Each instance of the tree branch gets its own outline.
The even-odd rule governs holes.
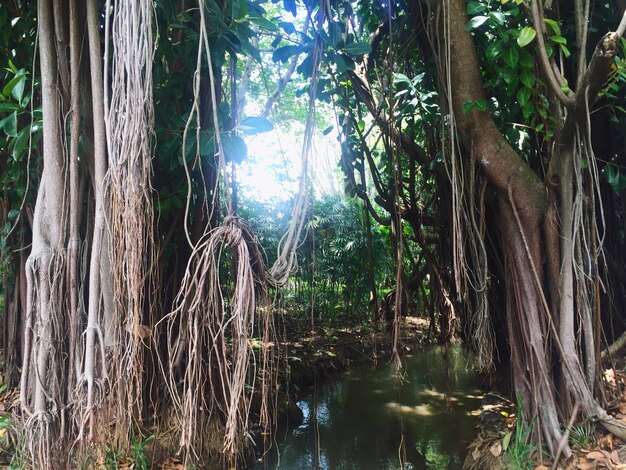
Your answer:
[[[549,87],[561,103],[568,108],[573,106],[573,100],[571,96],[568,96],[562,91],[561,86],[565,83],[562,78],[557,76],[550,63],[550,61],[546,52],[544,38],[544,28],[543,20],[539,12],[537,0],[532,0],[531,9],[532,20],[537,33],[538,51],[541,66],[548,82]]]
[[[286,86],[289,82],[296,68],[300,54],[297,54],[292,57],[287,71],[284,76],[279,79],[277,86],[273,93],[268,98],[264,106],[261,115],[266,118],[269,114],[273,105],[284,90]],[[311,10],[309,8],[303,25],[303,30],[305,34],[309,27],[311,14]]]
[[[580,0],[576,0],[575,9],[576,31],[576,43],[578,47],[578,62],[577,66],[578,70],[577,77],[577,91],[580,87],[584,74],[586,62],[586,53],[588,36],[588,32],[590,1],[588,0]]]
[[[586,113],[588,108],[595,102],[600,91],[611,71],[611,66],[614,62],[614,58],[617,52],[619,36],[617,32],[610,32],[601,38],[597,45],[591,60],[583,77],[581,82],[581,86],[577,91],[574,103],[576,110],[574,118],[580,117],[580,113]]]

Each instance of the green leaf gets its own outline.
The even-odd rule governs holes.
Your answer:
[[[474,15],[485,11],[488,9],[482,3],[475,1],[469,1],[467,5],[467,13],[470,15]]]
[[[489,17],[494,20],[496,24],[500,25],[500,26],[504,24],[506,20],[505,16],[502,12],[496,11],[489,13]]]
[[[222,142],[226,161],[229,162],[242,163],[247,158],[248,152],[245,142],[241,137],[230,133],[226,133],[222,135]]]
[[[526,68],[522,68],[522,69],[519,76],[520,80],[524,86],[530,89],[534,86],[535,82],[535,76],[531,69]]]
[[[570,57],[571,53],[567,47],[564,44],[560,44],[560,47],[563,53],[563,54],[566,58]]]
[[[355,70],[355,63],[351,58],[346,55],[342,54],[335,54],[335,61],[337,68],[337,73],[344,73],[350,70]]]
[[[11,112],[19,110],[20,108],[21,107],[16,104],[7,102],[0,102],[0,112]]]
[[[519,57],[518,49],[515,47],[511,47],[505,51],[504,60],[507,65],[511,68],[515,68],[517,65]]]
[[[526,107],[529,101],[531,93],[531,89],[525,87],[521,87],[517,92],[517,99],[518,103],[522,106],[522,108]]]
[[[19,102],[21,102],[24,90],[26,78],[24,72],[18,72],[18,74],[4,86],[2,93],[7,99],[11,94]]]
[[[279,48],[274,51],[272,56],[273,62],[279,62],[286,63],[288,59],[292,56],[300,53],[304,51],[304,49],[302,46],[292,45],[288,45]]]
[[[0,127],[2,127],[7,135],[7,136],[12,137],[17,137],[17,112],[14,112],[0,121]]]
[[[214,139],[214,130],[209,131],[205,130],[200,132],[199,141],[199,155],[204,156],[212,156],[215,154]]]
[[[522,29],[517,39],[517,42],[520,47],[524,47],[532,42],[536,35],[535,29],[529,26]]]
[[[394,85],[401,84],[403,84],[410,85],[411,81],[407,76],[401,73],[393,73],[393,79]]]
[[[526,50],[527,49],[521,49],[520,51],[519,58],[519,62],[521,66],[527,68],[531,68],[531,69],[535,67],[535,61],[533,55]]]
[[[509,446],[513,433],[514,432],[510,431],[504,436],[502,443],[502,450],[506,452]]]
[[[551,36],[550,39],[552,41],[555,43],[562,44],[567,44],[567,42],[565,38],[559,35],[554,35],[556,36]]]
[[[476,109],[480,111],[486,111],[487,107],[486,101],[481,99],[482,100],[473,100],[465,101],[463,105],[463,110],[464,114],[466,114],[470,112],[474,109]]]
[[[560,36],[561,34],[561,30],[560,26],[558,22],[552,19],[546,18],[544,18],[544,22],[551,28],[555,35]]]
[[[273,123],[264,117],[258,116],[260,117],[247,117],[243,119],[240,123],[239,127],[245,135],[253,135],[261,133],[269,132],[274,128]]]
[[[367,42],[355,42],[344,46],[343,51],[352,56],[357,57],[362,56],[371,52],[371,45]]]
[[[298,66],[296,70],[306,78],[308,78],[312,76],[313,70],[313,62],[312,55],[308,55]]]
[[[332,125],[323,130],[322,134],[325,136],[327,135],[333,130],[334,126]]]
[[[289,11],[294,17],[295,17],[297,13],[296,4],[296,0],[284,0],[283,3],[285,10]]]
[[[261,28],[274,32],[278,32],[279,30],[278,26],[269,20],[263,17],[258,17],[254,16],[256,17],[249,17],[248,19],[251,23],[255,24]]]
[[[622,175],[619,169],[610,164],[606,164],[602,172],[607,182],[612,188],[616,192],[620,192],[626,189],[626,176]]]
[[[485,23],[489,18],[488,16],[484,16],[480,15],[482,16],[476,16],[471,19],[468,23],[465,30],[470,31],[478,27]]]
[[[495,39],[486,47],[486,56],[488,60],[492,61],[496,59],[502,55],[503,51],[503,46],[504,44],[502,40]]]
[[[295,26],[292,24],[294,23],[281,21],[278,24],[288,35],[293,34],[296,32]]]
[[[30,126],[27,126],[20,131],[17,136],[13,143],[12,156],[13,160],[17,162],[22,155],[28,144],[30,135]]]

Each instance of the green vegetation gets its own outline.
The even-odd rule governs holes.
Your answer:
[[[530,434],[533,430],[534,418],[527,423],[528,418],[524,416],[523,404],[520,396],[518,392],[517,397],[517,414],[515,430],[512,434],[513,438],[512,440],[509,433],[509,438],[503,448],[506,452],[506,456],[511,469],[516,470],[530,470],[534,468],[534,455],[538,449],[529,441]]]
[[[595,432],[596,428],[594,424],[590,422],[584,422],[573,426],[570,431],[569,438],[570,443],[572,447],[579,449],[585,449],[591,446],[596,443]]]

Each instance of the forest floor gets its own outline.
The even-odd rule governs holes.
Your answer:
[[[348,369],[352,364],[365,362],[380,363],[391,360],[392,346],[391,335],[386,331],[376,331],[369,326],[347,327],[338,326],[321,328],[314,335],[306,325],[287,323],[280,336],[287,339],[277,341],[279,374],[275,381],[279,390],[277,417],[281,424],[298,425],[302,419],[302,412],[296,405],[299,396],[316,381],[333,376]],[[574,455],[565,463],[555,467],[533,446],[515,438],[516,430],[523,436],[529,430],[521,428],[517,429],[517,410],[515,404],[495,393],[487,393],[483,400],[477,437],[469,447],[464,469],[471,470],[487,469],[494,470],[511,468],[516,469],[545,470],[553,468],[572,470],[591,470],[595,469],[626,470],[626,443],[590,423],[575,424],[570,430],[568,439]],[[626,425],[626,349],[611,362],[605,361],[602,367],[607,411]],[[0,464],[9,464],[14,449],[6,435],[11,431],[10,415],[19,411],[19,390],[0,386]],[[431,342],[428,332],[428,321],[422,318],[408,317],[402,321],[400,354],[418,351]],[[184,468],[180,460],[164,452],[158,430],[154,429],[155,438],[139,443],[149,468],[171,470]],[[136,469],[136,448],[126,455],[117,455],[117,463],[112,467],[102,465],[98,468]],[[262,434],[260,427],[251,434],[258,437]],[[253,410],[259,404],[253,402]],[[217,465],[208,468],[221,468]]]
[[[299,396],[318,380],[330,377],[348,369],[352,364],[366,362],[376,363],[391,360],[392,350],[391,335],[385,325],[379,325],[378,331],[368,325],[324,327],[319,329],[315,334],[310,331],[310,325],[286,321],[279,329],[279,338],[275,345],[278,358],[278,375],[274,380],[279,393],[276,412],[279,425],[298,425],[302,419],[302,412],[296,405]],[[166,450],[160,429],[147,429],[148,439],[133,441],[133,449],[125,455],[116,453],[113,461],[102,461],[97,468],[133,469],[142,467],[137,465],[137,458],[141,457],[147,463],[147,467],[166,470],[185,469],[181,461]],[[16,451],[14,445],[19,436],[12,435],[9,440],[6,434],[12,434],[11,417],[19,414],[19,388],[8,389],[0,384],[0,466],[9,465]],[[429,343],[428,320],[416,317],[407,317],[402,320],[399,348],[400,355],[416,351]],[[253,401],[251,422],[255,421],[261,401],[257,396]],[[253,429],[251,435],[256,438],[265,433],[260,429]],[[219,464],[205,466],[207,468],[222,468]],[[139,450],[142,456],[136,455]]]
[[[599,469],[626,470],[626,443],[592,422],[577,422],[569,428],[568,436],[569,444],[573,454],[566,462],[562,458],[557,465],[525,440],[530,430],[518,425],[516,406],[508,400],[495,394],[486,394],[482,404],[477,438],[470,444],[464,465],[464,470],[498,470],[502,469],[537,470],[561,469],[570,470],[594,470]],[[604,361],[602,368],[605,396],[605,410],[626,426],[626,350],[622,350],[612,361]],[[516,433],[524,437],[516,440]]]

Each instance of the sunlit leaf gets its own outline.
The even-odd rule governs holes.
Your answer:
[[[247,158],[248,150],[244,140],[237,135],[227,133],[222,135],[222,143],[226,161],[229,162],[242,163]]]
[[[273,123],[266,118],[261,116],[256,117],[247,117],[243,119],[240,123],[239,127],[245,135],[253,135],[270,131],[274,128]]]
[[[506,20],[505,16],[502,12],[498,11],[493,11],[495,12],[490,12],[489,16],[499,25],[503,25],[504,24]]]
[[[466,30],[470,31],[480,26],[486,22],[489,18],[488,16],[484,16],[480,15],[482,16],[476,16],[471,19],[468,23],[466,27]]]
[[[517,42],[520,47],[524,47],[532,42],[536,36],[536,32],[534,28],[527,26],[522,29],[517,39]]]
[[[544,18],[544,22],[553,30],[554,34],[560,36],[561,34],[561,30],[560,26],[558,22],[552,19],[546,18]]]

